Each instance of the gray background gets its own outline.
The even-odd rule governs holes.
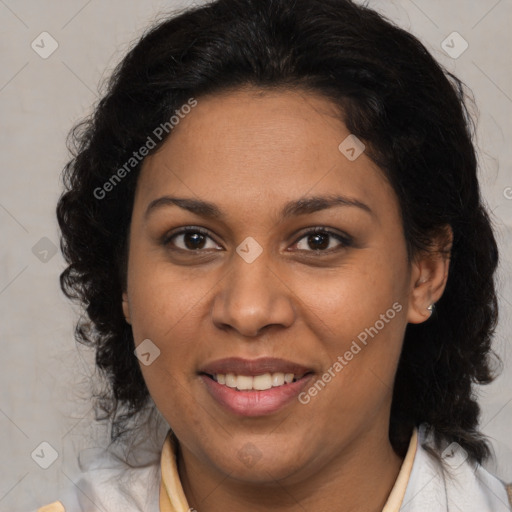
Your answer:
[[[57,499],[77,480],[76,453],[101,442],[104,431],[91,420],[91,405],[88,399],[88,378],[94,371],[90,352],[74,345],[73,328],[79,313],[61,294],[57,277],[65,265],[57,249],[58,235],[54,211],[60,191],[59,174],[67,159],[65,136],[76,121],[89,113],[98,96],[98,86],[135,40],[158,16],[190,2],[169,1],[0,0],[0,131],[0,211],[1,243],[0,248],[1,371],[0,418],[0,511],[25,511]],[[487,466],[503,479],[512,482],[512,365],[510,339],[512,300],[512,146],[506,142],[512,137],[512,76],[510,63],[512,0],[379,0],[368,3],[419,37],[439,61],[457,74],[473,91],[477,107],[472,111],[478,123],[477,141],[483,193],[495,222],[502,256],[499,285],[501,316],[494,348],[505,364],[501,376],[491,385],[480,389],[483,432],[490,437],[498,459]],[[49,442],[59,456],[47,470],[39,467],[30,456],[41,442]],[[470,44],[458,59],[446,55],[440,44],[455,30]],[[30,46],[35,39],[41,53],[51,48],[47,35],[42,49],[40,33],[46,31],[58,42],[58,49],[45,60]],[[461,48],[455,39],[454,50]]]

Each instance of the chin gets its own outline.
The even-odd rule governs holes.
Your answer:
[[[233,454],[231,444],[228,459],[224,450],[222,458],[212,459],[222,473],[229,475],[234,480],[247,483],[263,485],[267,484],[272,485],[278,480],[285,480],[292,484],[295,476],[300,482],[304,477],[303,470],[310,466],[304,458],[297,460],[297,451],[304,457],[304,453],[289,447],[285,449],[273,446],[263,447],[251,442],[247,442]]]

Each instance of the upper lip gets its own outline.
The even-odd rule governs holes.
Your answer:
[[[302,376],[305,374],[313,371],[312,369],[294,362],[278,358],[264,357],[256,359],[245,359],[237,357],[233,357],[216,360],[205,365],[198,372],[211,375],[232,373],[238,375],[255,376],[267,373],[292,373],[297,376]]]

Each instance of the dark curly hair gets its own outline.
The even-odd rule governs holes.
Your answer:
[[[64,294],[84,306],[87,315],[76,324],[76,339],[95,348],[96,365],[104,377],[103,391],[95,396],[96,420],[110,420],[112,443],[125,436],[130,421],[152,402],[134,352],[133,334],[123,315],[121,297],[126,285],[128,235],[136,183],[142,160],[108,188],[108,197],[104,199],[107,181],[147,142],[149,136],[191,99],[207,94],[250,86],[265,89],[295,89],[320,94],[339,106],[346,127],[366,144],[366,151],[395,189],[400,205],[409,261],[420,251],[432,251],[432,239],[450,225],[453,233],[449,278],[443,295],[429,321],[407,326],[394,386],[388,438],[397,454],[405,454],[412,428],[425,422],[431,427],[438,449],[445,439],[459,443],[473,461],[483,462],[491,453],[485,437],[477,428],[480,411],[473,384],[487,384],[495,378],[491,363],[491,340],[497,324],[498,310],[495,282],[498,252],[491,222],[482,200],[477,177],[477,160],[473,144],[474,126],[467,106],[468,88],[435,60],[417,38],[374,11],[349,0],[218,0],[168,16],[143,35],[113,72],[106,91],[91,116],[71,130],[69,146],[73,156],[62,173],[65,189],[58,202],[57,215],[61,233],[61,249],[68,265],[59,278]],[[165,137],[150,151],[155,151],[165,141]]]

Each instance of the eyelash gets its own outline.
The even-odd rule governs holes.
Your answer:
[[[299,250],[299,252],[306,252],[320,256],[326,254],[331,254],[339,250],[352,246],[353,242],[352,238],[346,235],[342,235],[329,229],[329,228],[319,226],[302,234],[293,245],[295,245],[304,238],[306,238],[311,235],[314,235],[319,233],[331,236],[341,242],[341,245],[335,248],[314,250]],[[167,248],[171,244],[171,240],[180,235],[192,233],[198,233],[206,236],[214,241],[206,229],[194,226],[186,226],[178,231],[172,232],[165,236],[161,243]],[[192,249],[172,248],[174,250],[196,254],[196,252],[203,252],[206,251],[202,249],[190,250]]]

